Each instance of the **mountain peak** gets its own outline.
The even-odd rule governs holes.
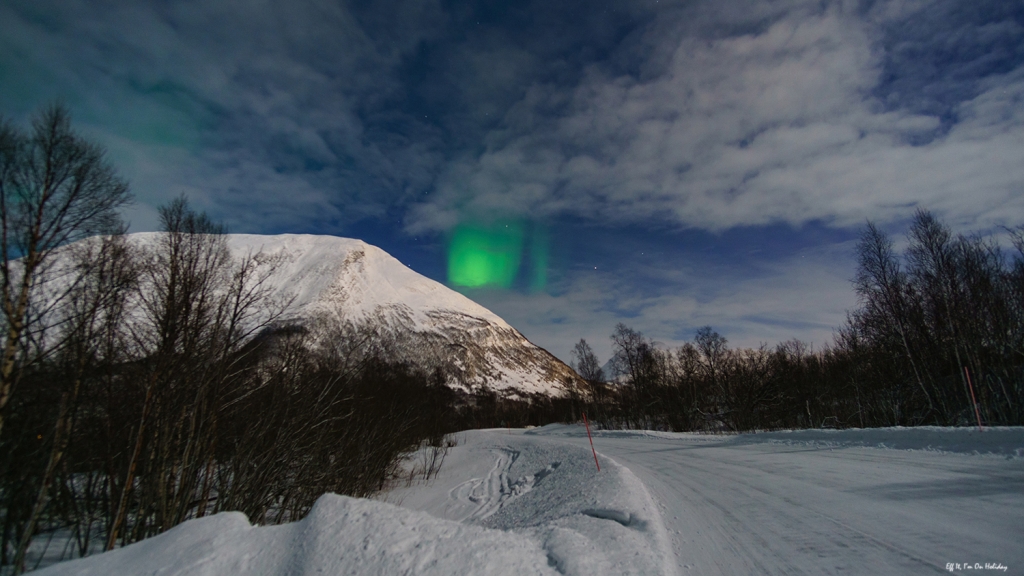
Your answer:
[[[280,260],[268,283],[277,297],[293,299],[287,320],[297,322],[323,316],[356,322],[377,322],[410,338],[416,349],[430,350],[433,358],[441,358],[452,377],[451,386],[469,391],[489,389],[507,396],[517,397],[539,394],[561,396],[580,382],[575,372],[548,352],[534,345],[497,315],[463,295],[414,271],[383,250],[361,240],[323,235],[273,235],[227,234],[226,244],[234,257],[260,253]],[[131,234],[141,244],[153,242],[159,233]]]

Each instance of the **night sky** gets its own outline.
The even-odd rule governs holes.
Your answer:
[[[336,2],[3,0],[0,4],[0,113],[22,123],[43,104],[62,99],[80,130],[103,145],[137,196],[126,216],[135,232],[157,228],[156,207],[181,194],[234,232],[329,234],[360,238],[383,248],[415,270],[463,292],[566,361],[573,342],[584,336],[604,362],[610,352],[609,334],[620,321],[671,347],[691,339],[698,326],[711,325],[734,345],[753,346],[796,338],[822,346],[858,303],[851,287],[856,238],[869,218],[899,238],[917,207],[929,209],[960,232],[993,233],[1024,222],[1024,3],[1010,0],[777,1],[757,0],[464,2],[412,1]]]

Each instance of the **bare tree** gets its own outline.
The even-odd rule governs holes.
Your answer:
[[[935,410],[934,402],[922,374],[924,367],[919,365],[918,353],[911,344],[910,321],[912,303],[908,299],[908,279],[894,253],[891,239],[873,224],[869,222],[857,246],[858,268],[854,283],[855,288],[865,307],[859,316],[865,326],[874,326],[898,338],[898,345],[904,352],[914,377],[928,404],[930,413]]]
[[[704,326],[697,330],[694,342],[702,360],[699,365],[712,385],[718,385],[724,362],[728,352],[728,340],[708,326]]]
[[[654,343],[638,331],[619,323],[611,336],[613,347],[612,365],[617,373],[625,375],[629,386],[629,398],[626,416],[636,426],[650,425],[651,408],[662,400],[656,394],[657,389],[663,382],[665,373],[662,355],[654,348]]]
[[[578,341],[571,352],[571,367],[578,372],[581,377],[589,383],[602,382],[604,379],[604,373],[595,354],[590,346],[584,338]]]
[[[652,385],[657,377],[657,371],[656,362],[653,354],[654,348],[653,343],[640,332],[619,322],[611,336],[613,347],[612,365],[617,373],[626,375],[633,387],[639,390],[645,389]]]
[[[88,240],[72,246],[67,257],[71,259],[81,281],[76,283],[60,312],[62,317],[60,343],[55,363],[58,367],[57,374],[64,373],[63,381],[48,461],[39,482],[34,504],[26,521],[13,561],[16,575],[25,569],[25,556],[37,526],[54,491],[53,487],[58,468],[62,464],[73,433],[73,424],[80,394],[88,372],[111,344],[111,337],[123,320],[125,302],[128,292],[133,286],[135,273],[130,250],[122,235],[113,235]]]
[[[6,407],[17,384],[20,370],[28,357],[26,338],[33,328],[29,313],[36,288],[46,280],[46,270],[54,250],[63,245],[92,235],[114,231],[120,228],[118,209],[130,201],[128,185],[105,160],[100,147],[83,139],[72,130],[68,111],[62,105],[53,105],[35,116],[30,134],[25,134],[0,117],[0,250],[3,260],[0,270],[0,305],[5,332],[0,360],[0,433],[3,428]],[[51,294],[47,299],[52,306],[63,299]]]

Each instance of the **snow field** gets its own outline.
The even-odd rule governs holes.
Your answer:
[[[763,575],[934,574],[950,573],[948,566],[1004,566],[998,573],[1024,574],[1024,550],[1020,523],[1024,500],[1024,428],[994,428],[981,433],[967,428],[899,428],[856,430],[813,430],[731,435],[598,430],[594,439],[603,470],[597,473],[583,426],[553,425],[531,430],[491,430],[462,432],[435,480],[394,489],[376,501],[324,495],[306,519],[284,526],[252,527],[241,513],[228,513],[190,521],[162,535],[113,552],[50,567],[39,574],[68,576],[109,574],[173,576],[251,574],[258,576],[333,574],[675,574]]]

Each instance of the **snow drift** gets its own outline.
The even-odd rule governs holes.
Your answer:
[[[520,574],[553,574],[539,543],[522,536],[433,518],[426,514],[379,502],[324,494],[305,519],[291,524],[267,527],[253,527],[242,513],[223,513],[186,522],[162,534],[121,549],[58,565],[36,572],[40,575],[86,576],[133,575],[187,576],[215,576],[233,574],[251,576],[337,574],[419,574],[430,575],[515,573]]]

